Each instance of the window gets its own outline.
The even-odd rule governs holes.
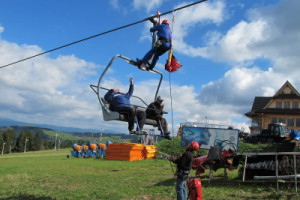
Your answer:
[[[294,118],[288,118],[288,126],[290,127],[294,127]]]
[[[260,126],[260,122],[259,118],[253,118],[252,120],[252,124],[250,125],[255,126]]]
[[[296,118],[296,127],[300,127],[300,118]]]
[[[284,108],[285,108],[289,109],[290,107],[290,102],[289,101],[285,101],[284,104]]]
[[[281,101],[277,101],[276,104],[276,108],[282,108],[282,102]]]
[[[297,102],[293,102],[292,107],[294,109],[298,109],[299,107],[299,103]]]
[[[286,124],[286,122],[285,118],[280,117],[279,119],[279,123],[283,123]]]
[[[272,117],[271,119],[271,123],[277,123],[277,117]]]

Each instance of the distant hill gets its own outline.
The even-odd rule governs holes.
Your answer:
[[[27,126],[18,126],[14,125],[12,126],[0,126],[0,130],[6,130],[7,128],[11,128],[15,130],[16,137],[15,139],[15,143],[20,134],[24,131],[30,131],[34,136],[37,132],[41,135],[40,136],[43,141],[54,141],[56,137],[58,139],[61,141],[74,141],[72,142],[81,141],[85,141],[96,142],[94,143],[101,141],[101,142],[105,142],[109,140],[113,142],[123,142],[121,141],[138,142],[139,138],[134,135],[119,134],[113,133],[103,133],[81,132],[76,132],[72,133],[68,132],[58,131],[50,129],[43,128],[31,126],[25,125]]]
[[[47,124],[43,124],[29,123],[17,121],[5,118],[0,118],[0,126],[29,126],[42,128],[49,129],[62,132],[75,133],[75,132],[82,133],[86,132],[91,133],[99,133],[100,131],[101,130],[91,129],[84,129],[73,127],[66,127],[51,125]],[[103,132],[108,133],[113,133],[117,134],[119,133],[113,130],[103,130]]]

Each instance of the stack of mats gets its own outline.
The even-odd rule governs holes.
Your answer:
[[[156,153],[156,149],[153,145],[145,145],[133,143],[110,143],[107,148],[106,151],[106,155],[105,159],[112,160],[123,160],[132,161],[146,159],[154,158]],[[149,146],[153,146],[152,148],[147,149]]]
[[[144,146],[143,155],[144,159],[152,159],[156,157],[156,155],[157,151],[156,146],[152,145],[146,145]]]

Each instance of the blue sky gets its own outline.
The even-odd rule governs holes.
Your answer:
[[[175,55],[184,67],[170,75],[172,86],[173,122],[171,116],[171,103],[169,79],[169,73],[163,69],[167,55],[162,55],[155,69],[164,73],[164,79],[159,95],[165,99],[165,110],[170,113],[166,117],[169,123],[169,129],[176,133],[180,122],[205,122],[232,125],[236,128],[248,128],[250,121],[243,115],[250,110],[255,96],[273,96],[288,79],[299,92],[300,88],[299,71],[299,55],[300,29],[299,15],[300,0],[233,0],[229,1],[209,0],[208,1],[163,17],[171,21],[174,14],[173,33],[173,46]],[[132,59],[141,58],[150,49],[151,41],[149,30],[151,22],[146,22],[98,37],[4,68],[0,69],[0,117],[8,118],[33,123],[45,123],[54,125],[98,129],[113,129],[127,134],[127,124],[120,122],[104,122],[96,94],[89,88],[89,84],[96,84],[103,70],[114,55],[121,54]],[[46,1],[30,0],[1,0],[0,5],[0,66],[5,65],[18,60],[100,33],[144,19],[155,14],[158,10],[162,13],[196,1],[144,0],[71,1],[61,0]],[[105,77],[104,86],[108,88],[120,88],[123,92],[127,91],[130,77],[134,77],[135,89],[134,95],[139,96],[149,103],[153,100],[158,78],[151,73],[141,71],[125,62],[117,61]]]

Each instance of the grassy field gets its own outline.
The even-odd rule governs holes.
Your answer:
[[[87,199],[91,200],[96,199],[107,199],[111,200],[116,199],[154,199],[161,200],[176,199],[175,184],[175,180],[172,175],[175,167],[165,160],[160,160],[124,161],[118,161],[90,158],[67,158],[66,155],[69,154],[71,149],[63,149],[59,151],[51,150],[47,151],[20,153],[0,156],[0,200],[31,199],[45,200],[64,199]],[[300,197],[296,197],[294,185],[280,184],[280,191],[276,191],[276,184],[266,184],[242,183],[237,180],[237,171],[229,171],[229,180],[218,176],[215,180],[209,182],[207,178],[202,177],[202,192],[204,200],[218,200],[260,199],[300,199]],[[222,175],[223,170],[219,169],[214,175]]]

